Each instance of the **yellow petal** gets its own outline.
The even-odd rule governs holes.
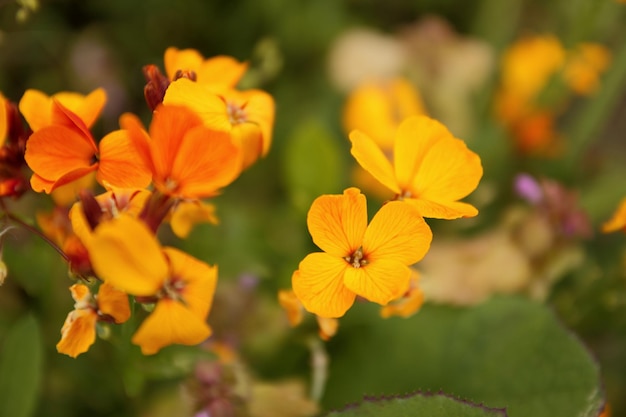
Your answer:
[[[327,318],[316,316],[317,321],[319,329],[318,333],[321,339],[327,341],[334,336],[337,332],[339,325],[339,321],[334,318]]]
[[[388,318],[392,316],[407,318],[415,314],[420,309],[423,304],[424,298],[424,292],[419,288],[412,288],[404,298],[399,299],[397,303],[389,304],[382,307],[380,313],[382,318]]]
[[[8,132],[8,123],[7,116],[8,110],[7,106],[8,102],[0,92],[0,147],[4,145]]]
[[[366,260],[372,262],[382,259],[394,260],[406,265],[410,265],[422,259],[429,249],[432,238],[432,232],[424,220],[415,209],[403,202],[397,201],[392,201],[381,207],[372,220],[365,234],[363,241],[363,253]]]
[[[127,294],[115,288],[110,283],[104,282],[99,288],[97,296],[97,300],[98,310],[102,313],[111,316],[117,324],[123,323],[129,319],[131,314],[130,307]]]
[[[139,345],[143,354],[148,355],[157,353],[162,348],[172,344],[195,345],[200,343],[210,336],[211,330],[204,320],[199,317],[179,302],[169,299],[162,299],[157,303],[153,312],[146,318],[132,338],[132,343]]]
[[[204,320],[207,316],[212,303],[217,281],[217,266],[211,266],[175,248],[167,247],[162,250],[168,260],[171,277],[182,282],[182,288],[179,293],[183,301],[188,309],[200,318]]]
[[[406,204],[413,206],[421,215],[427,218],[449,219],[466,218],[473,217],[478,214],[478,210],[473,206],[469,204],[461,202],[435,202],[422,199],[405,199]]]
[[[213,129],[225,132],[229,132],[231,127],[226,104],[223,99],[219,96],[209,87],[205,85],[196,83],[186,78],[182,78],[171,83],[168,88],[164,97],[163,103],[167,105],[175,105],[186,106],[195,112],[203,121],[207,126]]]
[[[55,190],[50,193],[57,207],[67,207],[76,201],[79,192],[86,189],[93,189],[95,184],[96,172],[92,171],[90,173],[71,182],[54,189]]]
[[[97,319],[97,313],[90,309],[79,309],[71,311],[68,315],[61,331],[62,335],[61,339],[56,346],[58,352],[75,358],[82,353],[86,352],[95,341],[96,335],[96,331],[95,327]]]
[[[168,266],[159,244],[155,237],[147,227],[142,222],[127,215],[123,215],[117,218],[99,225],[88,244],[89,253],[94,270],[98,276],[115,287],[129,294],[141,296],[155,295],[160,289],[168,276]]]
[[[620,203],[617,209],[611,218],[602,225],[602,232],[607,233],[614,232],[620,230],[625,230],[626,226],[626,198],[623,198]]]
[[[306,310],[322,317],[342,317],[355,301],[355,293],[349,290],[344,284],[344,273],[349,267],[348,263],[341,258],[324,253],[315,253],[307,255],[300,263],[299,270],[292,276],[292,288]]]
[[[364,233],[367,227],[366,197],[356,188],[349,188],[344,191],[343,195],[322,195],[313,202],[307,216],[307,223],[309,231],[315,244],[326,253],[340,257],[349,256],[361,246]]]
[[[181,201],[175,208],[171,216],[170,225],[175,235],[181,238],[186,238],[189,234],[194,226],[199,223],[203,223],[218,224],[218,219],[215,213],[216,209],[213,204],[205,203],[199,200],[194,200],[192,201]]]
[[[377,259],[359,268],[348,268],[345,272],[345,276],[344,283],[347,288],[357,294],[373,302],[383,305],[403,295],[409,289],[410,275],[410,269],[405,265],[399,261],[386,259]]]
[[[301,303],[295,294],[292,290],[280,290],[278,293],[278,299],[279,303],[286,313],[289,324],[293,327],[297,326],[302,322],[303,316],[303,308]],[[294,274],[298,272],[295,270]]]
[[[365,134],[357,130],[350,132],[349,138],[352,144],[351,153],[360,165],[382,184],[398,195],[401,191],[396,179],[393,168],[389,160],[378,146],[375,141]]]

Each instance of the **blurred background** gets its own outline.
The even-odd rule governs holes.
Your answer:
[[[597,359],[606,395],[616,417],[626,413],[626,234],[603,234],[600,229],[626,195],[626,5],[613,0],[480,0],[471,2],[458,0],[342,0],[128,1],[0,0],[0,92],[16,103],[29,87],[51,94],[61,91],[89,92],[101,86],[108,92],[107,106],[93,131],[96,138],[118,128],[118,117],[132,111],[148,124],[151,115],[143,96],[143,65],[154,64],[163,69],[163,53],[167,47],[195,48],[205,56],[229,55],[251,64],[239,88],[262,88],[277,101],[272,150],[215,199],[220,226],[199,225],[185,241],[164,230],[162,240],[220,267],[220,289],[209,320],[220,340],[232,343],[251,375],[270,381],[291,376],[308,378],[311,356],[321,352],[314,322],[291,330],[275,298],[278,290],[290,287],[291,274],[305,254],[315,250],[306,229],[305,216],[312,199],[323,193],[337,193],[358,182],[346,132],[360,122],[350,119],[347,105],[364,81],[402,79],[414,90],[425,113],[441,121],[483,159],[484,176],[478,189],[467,199],[481,210],[477,218],[451,222],[429,220],[436,240],[421,270],[428,306],[470,306],[502,293],[516,294],[547,305]],[[15,229],[6,234],[1,251],[9,273],[0,291],[0,341],[13,324],[25,316],[33,317],[40,334],[36,339],[32,416],[80,416],[191,415],[171,411],[180,401],[180,386],[193,372],[207,378],[228,378],[213,368],[191,371],[202,353],[174,347],[155,357],[142,358],[136,349],[116,344],[115,339],[129,336],[113,332],[76,360],[55,353],[61,325],[72,305],[67,267],[52,249],[25,231]],[[534,72],[534,65],[589,43],[602,46],[591,61],[597,78],[587,90],[552,78],[541,85],[541,116],[526,123],[508,120],[498,107],[509,75],[514,81]],[[535,36],[554,37],[561,52],[522,56],[517,64],[508,53],[516,42]],[[54,207],[48,197],[29,194],[9,205],[25,218],[34,219],[36,213]],[[373,212],[386,197],[371,193],[369,207]],[[342,348],[331,340],[327,347],[329,357]],[[551,143],[535,145],[548,130]],[[327,405],[336,406],[345,399],[336,396]],[[538,186],[543,198],[531,196]],[[532,184],[525,189],[520,174]]]

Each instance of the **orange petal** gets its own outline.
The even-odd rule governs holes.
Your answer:
[[[241,162],[239,152],[235,145],[231,142],[229,134],[209,129],[204,126],[197,126],[186,133],[177,151],[176,158],[164,183],[158,184],[155,178],[155,185],[160,186],[163,191],[168,193],[169,184],[176,184],[173,194],[186,198],[200,198],[213,196],[223,187],[235,180],[240,173]]]
[[[144,321],[132,338],[132,343],[140,346],[143,354],[148,355],[157,353],[162,348],[172,344],[195,345],[200,343],[210,336],[211,331],[206,322],[182,304],[176,301],[169,299],[163,299],[158,301],[154,310]]]
[[[343,195],[323,195],[315,199],[307,215],[307,224],[314,243],[324,251],[339,258],[349,256],[361,246],[367,225],[366,197],[356,188],[349,188],[344,191]]]
[[[127,130],[118,130],[108,134],[101,140],[99,145],[100,151],[100,163],[97,175],[98,182],[107,188],[113,187],[128,188],[145,188],[150,184],[152,175],[149,167],[144,164]]]
[[[366,265],[359,268],[353,268],[351,267],[346,269],[344,282],[346,287],[351,291],[373,302],[383,305],[401,296],[408,290],[409,286],[411,273],[409,268],[399,261],[386,259],[378,259],[372,261]]]
[[[421,199],[404,199],[405,203],[412,206],[423,216],[427,218],[448,219],[467,218],[476,216],[478,214],[478,210],[473,206],[469,204],[455,201],[451,202],[437,202]]]
[[[150,171],[154,172],[150,148],[151,138],[145,130],[141,122],[136,115],[130,113],[126,113],[121,116],[119,121],[121,128],[127,131],[129,140],[132,142],[135,152],[140,161],[139,163]]]
[[[69,288],[72,296],[77,306],[74,308],[83,308],[88,304],[89,304],[92,298],[91,293],[89,289],[86,285],[82,284],[74,284]]]
[[[360,165],[381,183],[395,193],[400,194],[401,190],[396,179],[393,168],[389,160],[378,146],[375,141],[365,134],[358,130],[351,132],[349,136],[352,144],[351,153]]]
[[[403,202],[393,201],[382,206],[370,223],[363,239],[363,252],[366,260],[372,262],[382,259],[388,259],[397,261],[405,265],[410,265],[422,259],[429,249],[432,238],[432,232],[427,224],[415,209]]]
[[[231,126],[226,104],[223,99],[219,96],[208,86],[197,83],[185,78],[182,78],[171,83],[168,88],[164,97],[163,103],[166,105],[186,106],[199,116],[205,124],[213,129],[226,132],[230,132]],[[154,139],[151,127],[151,137]]]
[[[626,230],[626,197],[620,201],[620,202],[618,207],[612,217],[602,225],[602,231],[605,233],[609,233],[614,232],[620,230]]]
[[[99,225],[94,232],[92,238],[88,243],[88,248],[94,270],[104,281],[129,294],[141,296],[149,296],[154,295],[160,290],[168,276],[168,265],[157,240],[148,228],[142,222],[127,215],[122,215],[117,218]]]
[[[101,88],[99,88],[84,96],[81,94],[65,92],[61,92],[54,95],[53,98],[57,100],[65,107],[77,115],[85,124],[88,128],[92,126],[99,116],[106,103],[107,98],[105,90]]]
[[[181,201],[175,208],[171,216],[170,225],[175,235],[181,238],[187,238],[195,224],[200,223],[218,224],[218,219],[215,213],[216,209],[214,205],[197,200],[192,201]]]
[[[264,156],[268,153],[271,143],[273,126],[275,114],[275,104],[271,95],[261,90],[253,89],[244,91],[228,90],[220,93],[228,104],[233,126],[252,124],[259,130],[261,147],[255,157]],[[238,120],[238,116],[231,114],[239,112],[242,120]]]
[[[95,341],[96,337],[96,327],[97,316],[96,312],[90,309],[79,309],[71,311],[68,315],[61,331],[62,335],[61,339],[56,346],[58,352],[69,356],[75,358],[82,353],[86,352]]]
[[[412,288],[404,298],[399,299],[397,303],[389,304],[383,307],[380,312],[381,318],[388,318],[392,316],[407,318],[416,313],[421,307],[424,301],[424,292],[419,288]]]
[[[32,134],[27,142],[25,157],[26,161],[35,174],[45,181],[54,184],[50,187],[46,187],[46,193],[59,186],[70,182],[96,169],[97,165],[94,161],[97,149],[91,137],[84,137],[75,130],[62,126],[48,126]]]
[[[127,294],[115,288],[109,282],[105,282],[100,285],[97,296],[97,301],[98,309],[101,313],[112,316],[117,324],[123,323],[129,319],[131,314],[130,307]]]
[[[322,317],[342,317],[354,302],[356,295],[344,285],[344,275],[349,266],[347,262],[341,258],[324,253],[313,253],[308,255],[300,262],[299,269],[292,277],[292,288],[306,310]]]
[[[168,261],[170,270],[170,275],[178,281],[182,281],[183,288],[179,291],[187,308],[199,317],[204,320],[207,316],[211,307],[216,286],[217,280],[217,266],[211,266],[177,249],[171,247],[167,247],[162,249]]]
[[[332,318],[327,318],[316,316],[317,321],[319,329],[318,333],[321,339],[327,341],[334,336],[337,332],[339,325],[339,320]]]

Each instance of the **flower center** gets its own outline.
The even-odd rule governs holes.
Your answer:
[[[343,258],[351,265],[355,268],[359,268],[365,265],[369,262],[364,257],[362,247],[359,247],[351,256],[347,256]]]
[[[242,107],[232,102],[227,102],[227,110],[229,118],[230,123],[233,125],[244,123],[247,121],[247,115],[245,111],[245,103]]]

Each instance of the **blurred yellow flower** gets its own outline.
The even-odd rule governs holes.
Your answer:
[[[383,305],[403,295],[408,290],[411,272],[408,266],[420,260],[428,251],[433,233],[418,212],[408,205],[397,201],[385,204],[367,225],[366,197],[357,188],[349,188],[341,195],[323,195],[314,200],[307,217],[307,224],[314,242],[323,252],[310,253],[300,262],[298,271],[292,277],[293,290],[305,309],[317,315],[328,318],[341,317],[351,306],[358,295],[370,301]]]
[[[380,315],[384,318],[395,316],[406,318],[411,316],[417,312],[421,307],[424,301],[424,291],[418,286],[419,278],[419,274],[415,269],[411,269],[411,276],[409,288],[403,297],[381,308]]]
[[[370,81],[360,85],[349,94],[344,110],[343,119],[344,128],[348,132],[357,129],[362,131],[376,141],[379,146],[384,149],[393,149],[394,135],[400,123],[407,117],[426,113],[420,96],[416,88],[407,79],[400,77],[387,80]]]
[[[458,201],[471,193],[477,186],[483,172],[479,156],[467,148],[463,141],[455,138],[442,124],[426,116],[413,116],[402,122],[397,131],[395,139],[393,165],[374,140],[358,129],[349,134],[352,145],[351,153],[363,168],[373,175],[377,180],[396,194],[396,198],[405,201],[417,209],[420,215],[432,218],[453,219],[461,217],[472,217],[478,214],[478,210],[469,204]]]
[[[587,42],[579,44],[576,48],[570,55],[565,66],[563,75],[567,83],[574,92],[583,95],[591,94],[597,90],[599,86],[599,80],[600,74],[606,70],[611,60],[611,55],[607,47],[599,44]]]
[[[94,270],[104,281],[128,293],[156,303],[154,310],[144,321],[132,338],[133,343],[139,345],[144,354],[154,354],[164,347],[175,343],[189,345],[195,345],[206,339],[211,333],[211,329],[205,321],[211,306],[217,279],[217,267],[210,266],[177,249],[168,247],[162,248],[156,238],[142,222],[127,215],[122,215],[115,219],[102,224],[96,229],[88,247]]]

